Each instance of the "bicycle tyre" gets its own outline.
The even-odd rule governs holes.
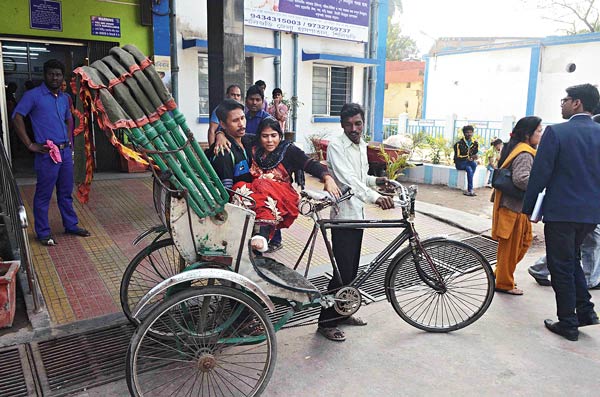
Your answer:
[[[444,282],[445,290],[437,291],[418,274],[417,267],[410,249],[400,252],[393,260],[387,273],[385,285],[387,295],[394,309],[401,318],[414,327],[430,332],[449,332],[463,328],[473,323],[483,315],[490,305],[494,294],[494,278],[491,266],[478,250],[461,242],[443,239],[433,239],[421,242],[423,249],[431,258]],[[435,278],[435,272],[428,263],[420,261],[422,269],[426,275]],[[423,260],[423,250],[418,256]]]
[[[124,273],[121,281],[120,290],[120,301],[123,312],[129,321],[136,326],[141,322],[133,318],[131,311],[147,292],[162,281],[181,272],[180,255],[171,238],[167,238],[152,243],[143,249],[131,260]],[[149,312],[146,308],[145,313]]]
[[[166,395],[183,396],[191,395],[248,396],[260,395],[267,385],[274,370],[277,354],[276,334],[272,324],[260,304],[242,291],[227,286],[213,286],[181,291],[162,302],[152,310],[133,334],[127,353],[126,379],[131,396],[162,396]],[[220,331],[216,336],[214,331],[229,322],[227,310],[213,311],[214,307],[235,307],[242,305],[246,314],[243,321]],[[253,321],[263,327],[260,335],[246,336],[243,332],[245,325]],[[177,337],[167,340],[155,336],[151,329],[172,326],[170,334]],[[194,332],[179,333],[181,326]]]

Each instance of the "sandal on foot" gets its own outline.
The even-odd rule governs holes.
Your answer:
[[[45,246],[53,246],[57,245],[57,241],[51,236],[50,236],[43,238],[39,239],[40,243]]]
[[[79,228],[78,226],[78,228],[71,230],[66,230],[65,233],[67,234],[71,234],[83,237],[87,237],[91,235],[91,233],[87,230],[83,228]]]
[[[345,319],[339,322],[343,325],[358,326],[366,326],[368,322],[364,320],[359,317],[354,316],[350,316]]]
[[[319,326],[317,329],[317,332],[322,335],[326,338],[332,341],[337,341],[339,342],[347,340],[343,331],[336,327],[323,327]]]
[[[495,288],[495,291],[498,292],[507,294],[512,295],[522,295],[524,294],[523,290],[516,288],[515,288],[508,290],[505,289]]]

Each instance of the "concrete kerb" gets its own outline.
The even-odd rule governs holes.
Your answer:
[[[491,219],[482,217],[458,210],[434,204],[426,203],[418,200],[415,206],[417,212],[461,229],[468,232],[479,235],[489,235],[489,231],[491,230]]]

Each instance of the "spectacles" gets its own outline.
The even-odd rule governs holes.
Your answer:
[[[566,97],[566,98],[561,99],[561,106],[563,106],[566,102],[571,101],[574,99],[570,97]]]

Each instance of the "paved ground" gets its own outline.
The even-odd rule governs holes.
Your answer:
[[[578,343],[567,341],[545,330],[542,321],[555,315],[554,297],[551,289],[538,286],[525,271],[543,252],[543,248],[538,245],[533,247],[516,270],[516,279],[526,295],[519,297],[497,294],[489,310],[482,319],[465,329],[449,334],[429,334],[411,327],[399,318],[385,300],[360,309],[360,315],[369,321],[368,327],[346,329],[348,340],[343,343],[330,342],[315,333],[314,326],[289,329],[278,332],[278,357],[276,370],[264,396],[353,396],[472,395],[561,396],[566,394],[595,395],[600,364],[600,327],[584,327]],[[77,206],[84,226],[93,230],[94,238],[82,239],[60,235],[59,246],[48,249],[32,243],[43,283],[44,295],[50,302],[53,325],[78,325],[81,319],[102,319],[118,313],[118,282],[129,259],[138,249],[129,243],[138,232],[158,222],[150,201],[150,179],[95,181],[91,203],[84,208]],[[419,199],[428,203],[432,215],[455,212],[481,230],[488,228],[491,206],[484,200],[488,189],[481,189],[477,198],[464,197],[460,192],[438,187],[420,186]],[[310,222],[300,217],[294,227],[283,234],[286,249],[278,252],[277,257],[285,263],[301,249],[302,236],[308,235]],[[420,214],[415,224],[422,235],[449,234],[455,237],[464,236],[467,232],[438,220]],[[121,381],[82,392],[80,396],[128,396],[125,383]],[[367,236],[363,253],[367,255],[377,251],[392,235],[389,231]],[[369,208],[372,217],[392,216],[393,212],[382,212]],[[31,202],[32,186],[22,186],[27,202]],[[317,265],[327,260],[321,254],[316,259]],[[594,300],[600,300],[600,291],[593,291]],[[52,223],[58,228],[57,218]]]
[[[600,370],[600,326],[582,328],[579,342],[570,342],[547,331],[543,325],[544,318],[553,318],[555,309],[552,288],[538,286],[526,273],[526,268],[544,251],[534,247],[517,269],[516,278],[526,294],[519,297],[497,294],[486,314],[474,324],[464,329],[448,334],[434,334],[423,332],[403,322],[396,314],[389,303],[383,301],[361,308],[358,314],[370,323],[365,327],[345,327],[348,340],[342,343],[331,342],[316,334],[314,325],[283,330],[277,333],[278,351],[276,369],[264,396],[271,397],[336,396],[368,397],[409,396],[558,396],[571,395],[592,396],[598,393],[598,374]],[[127,396],[126,382],[121,381],[79,393],[79,397]],[[600,301],[600,291],[592,291],[595,300]]]

